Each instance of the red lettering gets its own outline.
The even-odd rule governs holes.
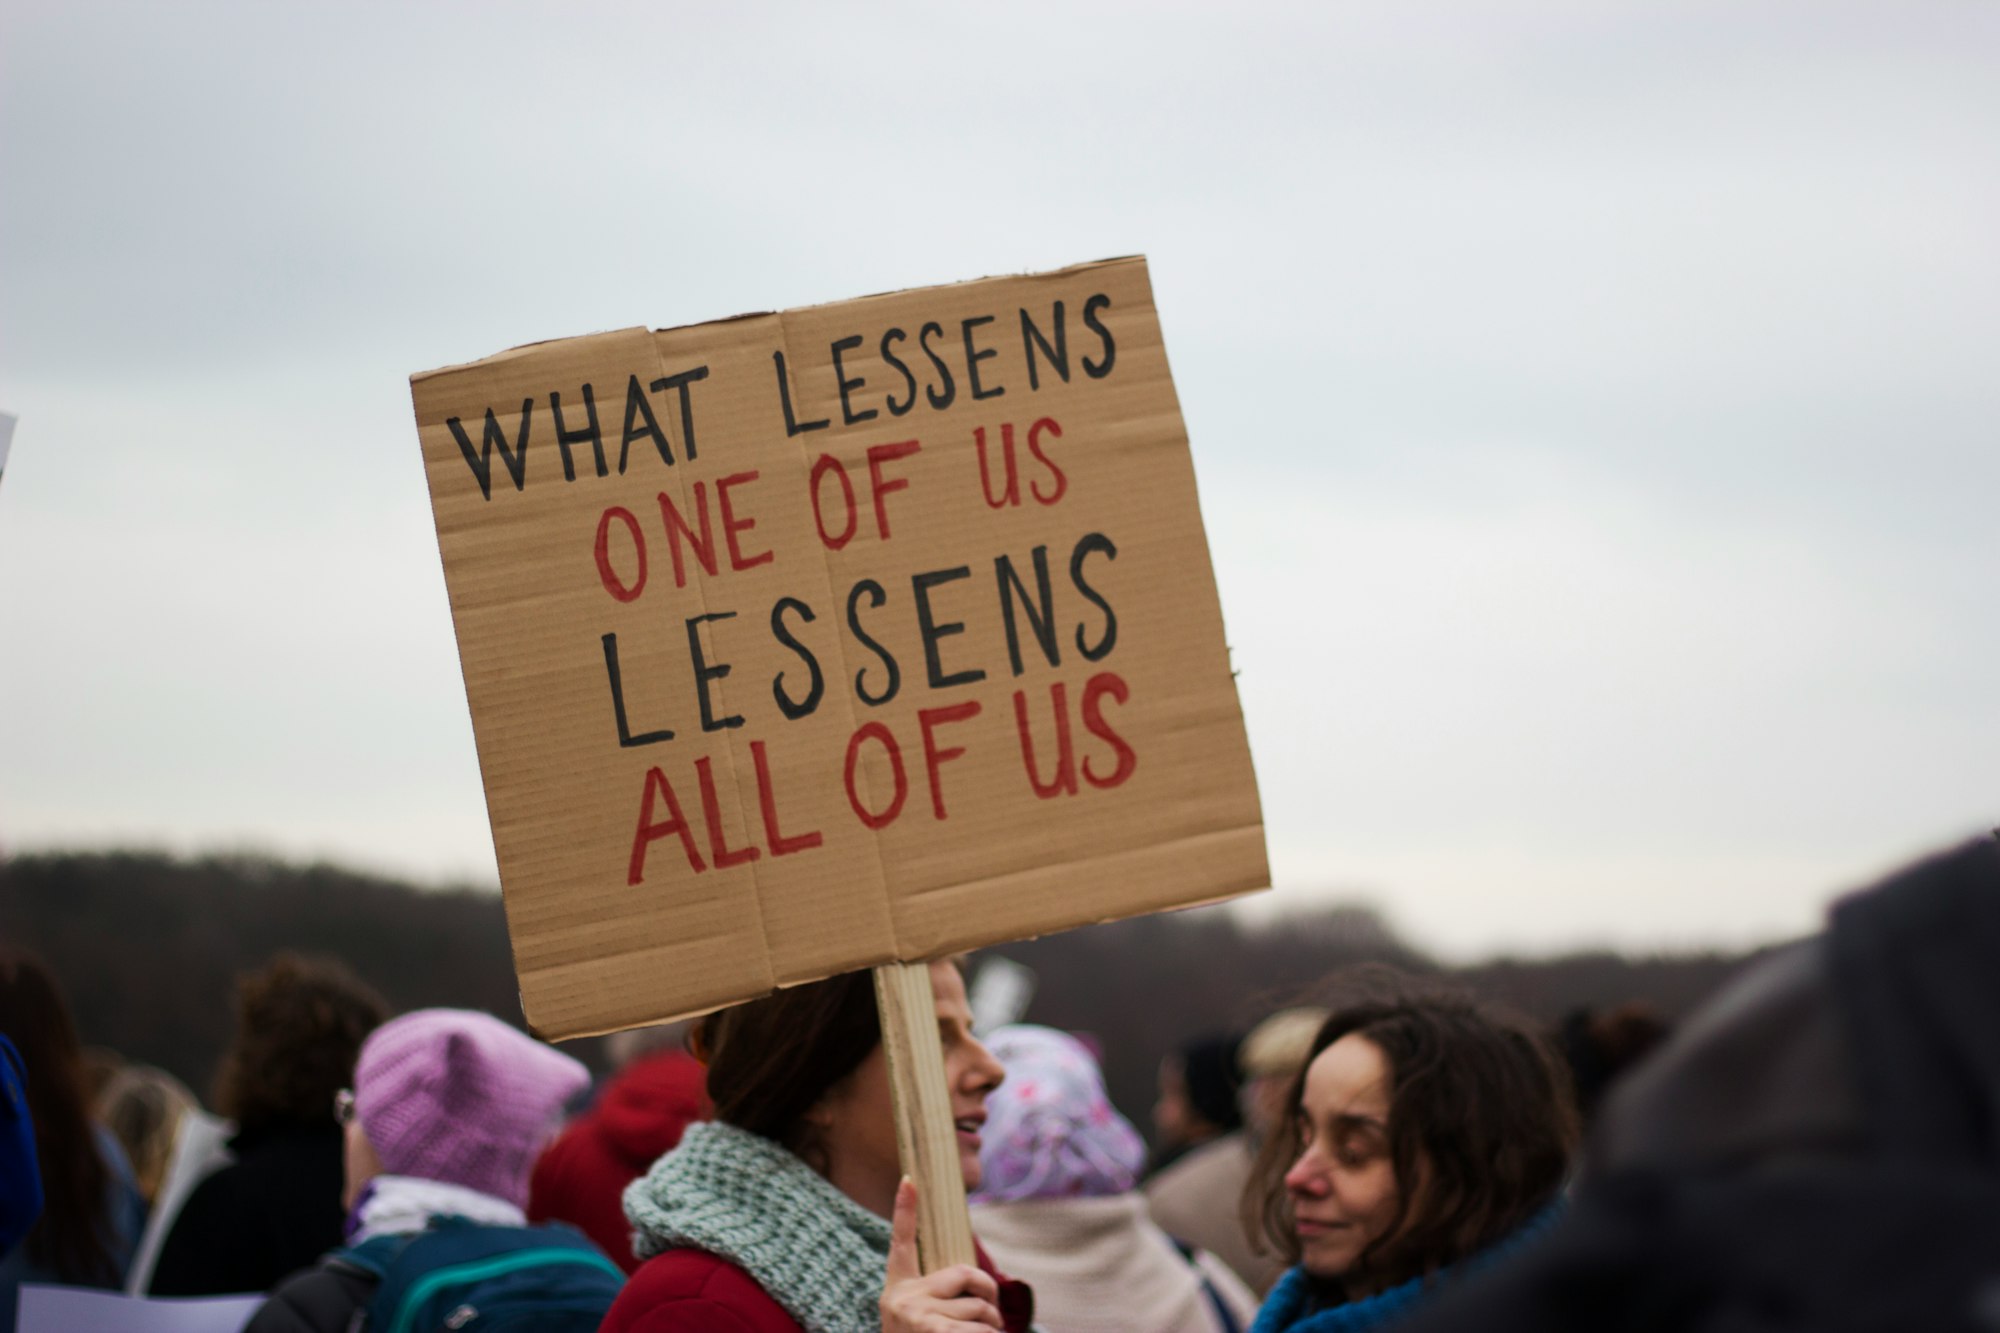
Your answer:
[[[1129,699],[1129,687],[1116,673],[1104,672],[1093,676],[1086,684],[1081,702],[1081,714],[1086,729],[1111,745],[1117,757],[1116,767],[1108,777],[1100,778],[1093,771],[1088,756],[1082,762],[1083,779],[1099,789],[1115,788],[1128,780],[1136,766],[1136,754],[1130,745],[1110,727],[1101,714],[1100,699],[1107,694],[1122,705]]]
[[[908,793],[908,782],[899,747],[893,735],[885,725],[879,722],[870,722],[859,729],[850,740],[845,760],[845,785],[849,801],[857,816],[870,830],[880,830],[894,821],[900,813]],[[861,743],[871,737],[883,746],[891,764],[894,781],[894,795],[887,808],[878,814],[872,813],[863,805],[857,786],[856,778]]]
[[[684,534],[702,567],[712,576],[719,573],[704,481],[695,481],[693,488],[701,535],[697,537],[666,493],[659,493],[658,501],[670,541],[676,587],[684,587],[686,579],[681,542]]]
[[[1011,422],[1002,425],[1002,452],[1004,463],[1005,487],[997,499],[994,494],[990,474],[986,428],[981,426],[974,429],[983,494],[990,508],[999,509],[1020,503],[1020,490],[1013,427]]]
[[[855,534],[858,524],[857,506],[853,486],[842,463],[831,455],[823,453],[815,463],[810,473],[809,484],[817,525],[823,544],[832,550],[840,550]],[[821,479],[830,471],[837,476],[844,496],[847,520],[845,528],[837,539],[828,532],[821,502]]]
[[[756,773],[762,817],[769,847],[773,856],[782,856],[815,848],[822,844],[823,837],[819,830],[789,838],[782,834],[779,827],[776,800],[765,743],[761,741],[753,741],[750,746]]]
[[[886,512],[885,497],[890,493],[909,488],[908,478],[895,478],[885,479],[882,470],[883,464],[913,455],[921,449],[920,442],[913,440],[871,446],[867,451],[872,499],[880,538],[885,541],[891,536]]]
[[[717,869],[725,869],[755,861],[762,852],[755,844],[733,850],[727,846],[710,756],[703,756],[696,761],[696,766],[711,854]]]
[[[1066,704],[1065,685],[1058,681],[1051,685],[1051,701],[1056,723],[1058,759],[1054,778],[1045,785],[1039,778],[1025,692],[1017,690],[1013,696],[1016,719],[1023,759],[1032,791],[1038,798],[1049,799],[1062,794],[1075,794],[1078,789],[1071,730]]]
[[[639,820],[628,868],[628,885],[635,886],[643,882],[646,855],[651,843],[669,834],[678,834],[693,872],[702,873],[706,868],[696,847],[691,831],[671,786],[661,769],[654,767],[647,771]],[[664,799],[670,818],[662,823],[655,823],[655,797]]]
[[[1038,502],[1046,506],[1055,505],[1066,491],[1067,485],[1066,475],[1043,451],[1040,445],[1040,438],[1044,431],[1058,439],[1063,435],[1058,423],[1053,418],[1043,418],[1036,421],[1030,428],[1027,439],[1028,448],[1035,458],[1045,466],[1054,479],[1054,487],[1051,493],[1044,496],[1038,483],[1031,483],[1030,490]]]
[[[760,475],[757,470],[728,475],[717,482],[716,493],[721,515],[723,531],[730,558],[731,569],[739,571],[770,562],[774,559],[774,553],[769,550],[755,556],[745,558],[738,543],[738,534],[754,528],[756,520],[749,518],[738,519],[733,511],[730,493],[731,486],[755,481]]]
[[[595,560],[603,587],[617,600],[629,603],[641,595],[647,578],[646,548],[638,522],[631,512],[619,506],[612,506],[604,511],[597,530],[595,546]],[[629,586],[619,579],[611,564],[609,546],[611,524],[614,516],[625,524],[632,540],[637,558],[637,574]]]
[[[946,820],[947,814],[941,788],[940,767],[943,762],[962,756],[965,748],[956,746],[940,750],[936,743],[935,728],[940,725],[968,720],[982,711],[978,701],[968,701],[956,705],[920,710],[918,715],[923,738],[926,765],[935,819]]]

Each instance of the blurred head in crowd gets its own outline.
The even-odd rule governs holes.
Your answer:
[[[1610,1085],[1665,1041],[1671,1030],[1668,1024],[1651,1006],[1635,1000],[1607,1010],[1578,1009],[1567,1016],[1558,1033],[1558,1046],[1572,1074],[1580,1113],[1588,1124]]]
[[[67,1282],[110,1286],[119,1281],[111,1170],[99,1149],[88,1110],[80,1045],[65,996],[40,960],[24,952],[0,951],[0,1032],[10,1038],[21,1056],[44,1196],[43,1212],[24,1242],[30,1264]]]
[[[795,1154],[855,1201],[887,1217],[901,1176],[886,1062],[871,973],[861,971],[794,988],[708,1016],[697,1026],[690,1045],[707,1066],[708,1093],[718,1120],[772,1140]],[[980,1182],[980,1134],[971,1127],[985,1122],[987,1095],[1001,1083],[1005,1071],[973,1033],[964,981],[954,962],[932,962],[930,976],[942,1042],[952,1115],[959,1124],[960,1167],[968,1190]]]
[[[1190,1147],[1234,1131],[1242,1123],[1238,1103],[1237,1036],[1207,1036],[1185,1044],[1162,1060],[1158,1073],[1158,1097],[1151,1113],[1156,1139],[1163,1152]]]
[[[1305,1071],[1293,1081],[1283,1115],[1263,1150],[1246,1206],[1270,1242],[1317,1281],[1336,1286],[1347,1300],[1365,1296],[1456,1263],[1508,1236],[1546,1207],[1562,1187],[1578,1131],[1566,1077],[1541,1039],[1527,1027],[1455,994],[1388,994],[1337,1008],[1309,1042]]]
[[[90,1104],[94,1106],[99,1103],[104,1092],[126,1065],[125,1059],[116,1051],[105,1046],[83,1046],[81,1053],[81,1063],[85,1093]]]
[[[349,1086],[356,1057],[364,1039],[388,1017],[389,1008],[379,995],[335,960],[280,953],[261,971],[243,978],[238,985],[236,1030],[217,1077],[214,1095],[216,1110],[246,1131],[282,1124],[302,1125],[325,1124],[331,1116],[335,1093]]]
[[[1253,1137],[1261,1142],[1286,1114],[1286,1103],[1299,1073],[1313,1049],[1313,1043],[1329,1014],[1325,1008],[1308,1006],[1284,1009],[1261,1021],[1244,1039],[1237,1054],[1242,1080],[1241,1104]]]
[[[588,1073],[579,1062],[490,1015],[470,1010],[431,1009],[412,1012],[383,1024],[368,1037],[355,1064],[350,1115],[346,1127],[346,1203],[350,1208],[370,1180],[383,1173],[455,1184],[524,1207],[534,1158],[557,1129],[564,1104],[588,1084]]]
[[[149,1205],[153,1202],[170,1159],[182,1117],[199,1104],[187,1087],[161,1069],[145,1065],[127,1065],[116,1072],[102,1089],[96,1101],[97,1119],[109,1129],[125,1152],[140,1193]]]
[[[981,1151],[982,1178],[973,1200],[981,1203],[1119,1195],[1133,1191],[1145,1157],[1144,1144],[1135,1129],[1110,1104],[1099,1067],[1088,1048],[1076,1038],[1044,1026],[1014,1025],[997,1029],[986,1042],[1007,1073],[1006,1081],[989,1097]]]

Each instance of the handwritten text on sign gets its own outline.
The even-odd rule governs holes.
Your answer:
[[[1142,261],[1117,261],[1033,278],[992,280],[657,333],[636,330],[538,345],[414,380],[415,397],[526,1004],[537,1027],[559,1036],[694,1010],[890,957],[916,957],[1237,892],[1265,882],[1261,828],[1177,409]]]

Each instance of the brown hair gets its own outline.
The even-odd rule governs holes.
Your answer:
[[[1526,1223],[1555,1196],[1564,1181],[1577,1137],[1577,1120],[1566,1077],[1538,1032],[1459,993],[1410,991],[1406,979],[1373,973],[1370,988],[1390,992],[1337,1008],[1313,1040],[1306,1064],[1346,1035],[1361,1035],[1381,1051],[1390,1069],[1388,1134],[1391,1163],[1401,1192],[1386,1232],[1361,1251],[1354,1274],[1384,1288],[1452,1264],[1489,1246]],[[1285,1115],[1263,1146],[1244,1197],[1245,1224],[1293,1264],[1301,1257],[1283,1177],[1302,1151],[1300,1116],[1306,1068],[1302,1067],[1290,1086]]]
[[[149,1065],[129,1065],[115,1072],[96,1098],[97,1117],[123,1147],[140,1193],[149,1206],[154,1203],[172,1154],[179,1127],[186,1112],[198,1105],[190,1090],[166,1072]]]
[[[15,1044],[22,1061],[46,1206],[25,1240],[29,1261],[67,1283],[115,1285],[121,1275],[110,1248],[118,1228],[109,1213],[111,1172],[100,1152],[88,1114],[80,1045],[68,1004],[53,977],[34,955],[11,951],[0,954],[0,1031]]]
[[[219,1112],[247,1130],[279,1124],[333,1124],[333,1098],[350,1083],[361,1042],[391,1014],[385,1000],[337,961],[285,952],[277,954],[262,971],[243,977],[238,986],[236,1031],[215,1082],[214,1101]]]
[[[692,1031],[688,1040],[693,1053],[707,1065],[707,1090],[718,1120],[775,1141],[821,1170],[825,1166],[804,1116],[826,1093],[854,1072],[882,1041],[871,972],[864,970],[793,988],[707,1016]]]

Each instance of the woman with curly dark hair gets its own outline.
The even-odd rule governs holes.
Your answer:
[[[1322,1025],[1288,1101],[1289,1115],[1265,1146],[1245,1201],[1246,1217],[1293,1264],[1261,1307],[1253,1333],[1324,1333],[1389,1327],[1457,1273],[1478,1266],[1551,1216],[1569,1169],[1578,1130],[1568,1083],[1544,1041],[1525,1027],[1454,994],[1407,994],[1342,1006]]]
[[[13,1330],[18,1286],[24,1281],[116,1288],[123,1280],[144,1216],[144,1207],[113,1137],[89,1119],[79,1041],[66,999],[51,974],[30,954],[0,951],[0,1032],[13,1042],[21,1057],[44,1200],[42,1214],[24,1240],[0,1258],[0,1330]]]
[[[149,1290],[161,1296],[266,1291],[342,1242],[343,1132],[334,1112],[335,1095],[350,1085],[357,1055],[365,1038],[390,1015],[378,994],[336,961],[283,953],[239,984],[237,1029],[216,1081],[214,1106],[237,1125],[230,1146],[236,1160],[203,1181],[188,1198],[164,1243]]]

